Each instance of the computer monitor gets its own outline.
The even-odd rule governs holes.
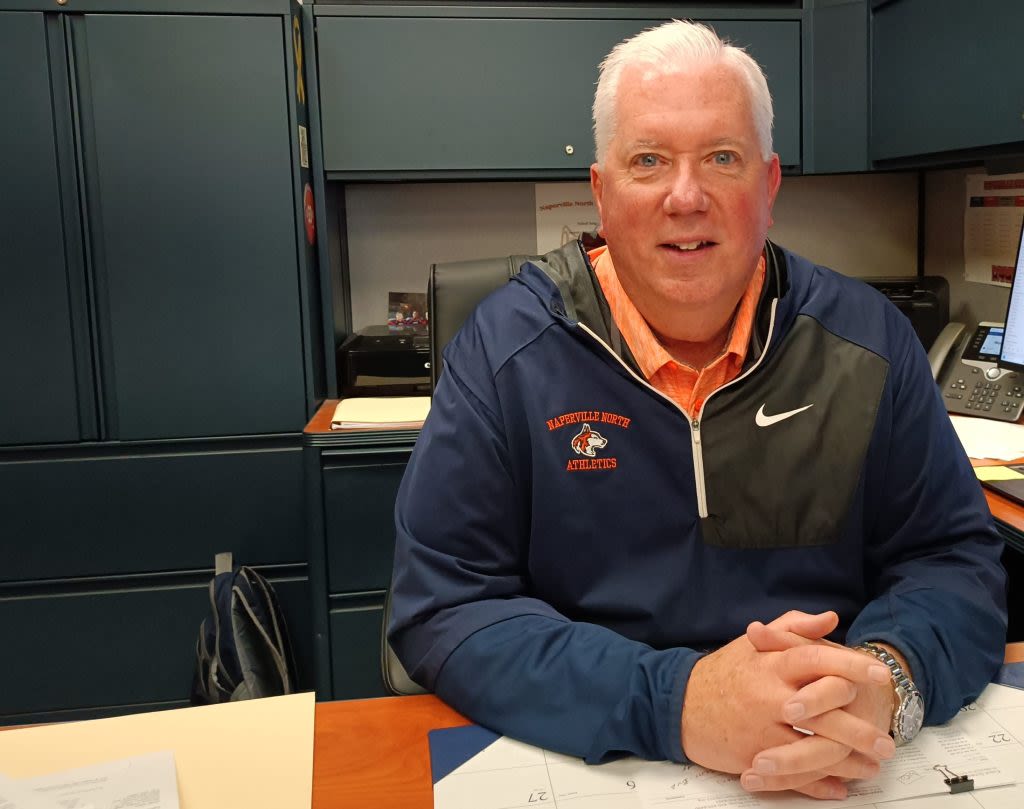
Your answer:
[[[1019,239],[1014,274],[1009,297],[1005,323],[1005,328],[998,356],[998,366],[1020,371],[1024,370],[1024,223],[1022,223],[1021,235]]]

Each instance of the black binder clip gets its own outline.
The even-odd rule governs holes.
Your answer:
[[[936,765],[932,768],[944,776],[943,780],[950,790],[950,794],[956,794],[974,790],[974,781],[966,775],[958,775],[944,765]]]

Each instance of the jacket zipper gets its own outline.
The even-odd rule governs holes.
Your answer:
[[[701,416],[708,400],[714,395],[748,376],[761,364],[773,335],[778,298],[773,298],[771,305],[771,311],[768,332],[762,352],[755,362],[744,372],[729,382],[714,391],[706,398],[695,416],[691,417],[679,404],[651,385],[624,362],[620,356],[586,325],[579,321],[577,325],[588,334],[619,362],[626,371],[639,383],[672,405],[684,415],[690,427],[696,495],[698,504],[698,514],[702,519],[708,517],[707,498],[704,474],[703,454],[701,442]]]

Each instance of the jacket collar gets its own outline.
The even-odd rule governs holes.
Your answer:
[[[624,362],[641,376],[642,372],[615,324],[599,281],[580,241],[573,241],[540,257],[532,257],[523,264],[516,278],[539,296],[553,316],[571,326],[580,323],[584,324],[609,346]],[[770,326],[772,302],[783,297],[789,289],[789,274],[785,251],[769,240],[765,244],[765,279],[755,315],[746,365],[756,361],[765,350]]]

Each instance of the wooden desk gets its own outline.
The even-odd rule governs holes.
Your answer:
[[[468,724],[468,720],[431,695],[408,697],[395,697],[316,704],[312,809],[334,809],[345,806],[364,806],[376,809],[432,809],[433,802],[427,732],[435,728],[452,727]],[[1006,662],[1024,662],[1024,642],[1006,645]]]
[[[346,806],[363,806],[375,809],[432,809],[433,801],[427,733],[431,729],[470,724],[468,720],[431,695],[320,703],[316,705],[312,809],[335,809]]]
[[[314,754],[313,809],[335,809],[346,806],[366,806],[375,809],[432,809],[433,803],[427,735],[428,730],[468,724],[468,720],[432,696],[415,696],[317,703]],[[995,519],[1024,534],[1024,509],[986,490],[986,495]],[[334,441],[340,441],[339,431],[330,432],[330,418],[335,401],[325,403],[307,429],[307,438]],[[1007,645],[1007,662],[1024,662],[1024,642]]]

